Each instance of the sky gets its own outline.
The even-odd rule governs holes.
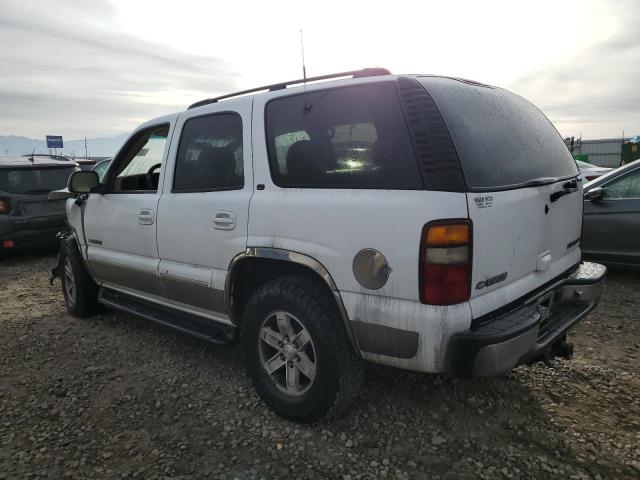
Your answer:
[[[633,0],[439,1],[283,1],[279,2],[118,0],[0,0],[0,134],[42,138],[47,134],[60,134],[67,139],[118,135],[155,116],[182,110],[196,100],[252,87],[301,77],[300,28],[303,34],[308,76],[375,66],[386,67],[394,73],[427,73],[462,77],[506,88],[532,101],[549,117],[564,137],[601,138],[640,134],[640,1]]]

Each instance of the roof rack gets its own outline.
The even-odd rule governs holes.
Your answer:
[[[192,109],[201,106],[217,102],[217,101],[229,98],[262,91],[274,91],[287,88],[288,86],[317,81],[336,78],[345,77],[359,78],[386,75],[391,75],[390,71],[384,68],[366,68],[364,69],[330,74],[300,79],[263,86],[237,92],[199,101],[189,106],[188,109]]]

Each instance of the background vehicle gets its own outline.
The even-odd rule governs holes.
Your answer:
[[[75,159],[71,161],[75,161],[79,166],[81,170],[86,170],[84,171],[92,170],[95,166],[96,164],[96,160],[89,159],[85,158],[75,158]]]
[[[198,102],[185,111],[151,120],[136,130],[116,156],[102,184],[95,172],[75,172],[68,187],[81,197],[66,206],[73,234],[63,242],[57,273],[62,273],[63,292],[70,313],[88,315],[97,302],[131,312],[221,344],[240,334],[246,367],[260,395],[277,413],[297,421],[313,421],[339,413],[355,400],[364,378],[361,359],[424,372],[445,372],[461,377],[495,375],[544,355],[571,355],[565,332],[595,307],[601,293],[604,267],[579,263],[582,198],[577,166],[557,131],[538,109],[522,98],[501,89],[461,79],[429,76],[394,76],[381,68],[331,75],[351,78],[293,88],[301,80]]]
[[[601,167],[596,166],[580,160],[576,160],[580,173],[581,178],[585,181],[591,181],[611,171],[611,168]]]
[[[100,181],[103,182],[107,171],[113,159],[112,158],[108,158],[98,162],[98,163],[91,169],[97,173]]]
[[[91,159],[83,158],[72,159],[69,157],[61,155],[37,154],[26,154],[22,156],[26,158],[43,159],[47,159],[72,162],[76,164],[81,170],[90,170],[96,165],[96,161]]]
[[[56,241],[55,235],[66,225],[65,200],[49,200],[47,196],[49,192],[66,186],[69,175],[79,168],[77,164],[67,159],[34,156],[33,160],[25,157],[0,157],[0,252],[46,245],[54,245]]]
[[[587,258],[612,266],[640,268],[640,159],[596,179],[584,186],[584,210],[583,233],[581,242],[583,255]]]

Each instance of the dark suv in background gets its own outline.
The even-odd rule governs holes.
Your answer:
[[[56,241],[56,235],[65,225],[66,220],[65,207],[65,200],[50,200],[46,197],[50,191],[65,188],[70,174],[78,168],[78,164],[67,159],[45,156],[35,156],[33,157],[0,157],[0,255],[9,251],[33,247],[53,245]]]

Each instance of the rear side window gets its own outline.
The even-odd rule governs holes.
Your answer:
[[[378,84],[322,90],[274,99],[266,105],[267,138],[272,178],[277,185],[284,187],[330,188],[423,189],[407,130],[394,87],[388,84]]]
[[[178,192],[239,189],[244,187],[242,139],[242,124],[240,116],[234,113],[223,113],[192,118],[186,121],[182,133],[176,162],[173,191]]]
[[[468,185],[473,189],[487,190],[514,187],[530,181],[569,177],[578,174],[576,163],[558,132],[546,117],[533,105],[521,97],[502,89],[483,86],[475,86],[452,79],[429,77],[419,79],[434,99],[444,118],[458,151]]]

